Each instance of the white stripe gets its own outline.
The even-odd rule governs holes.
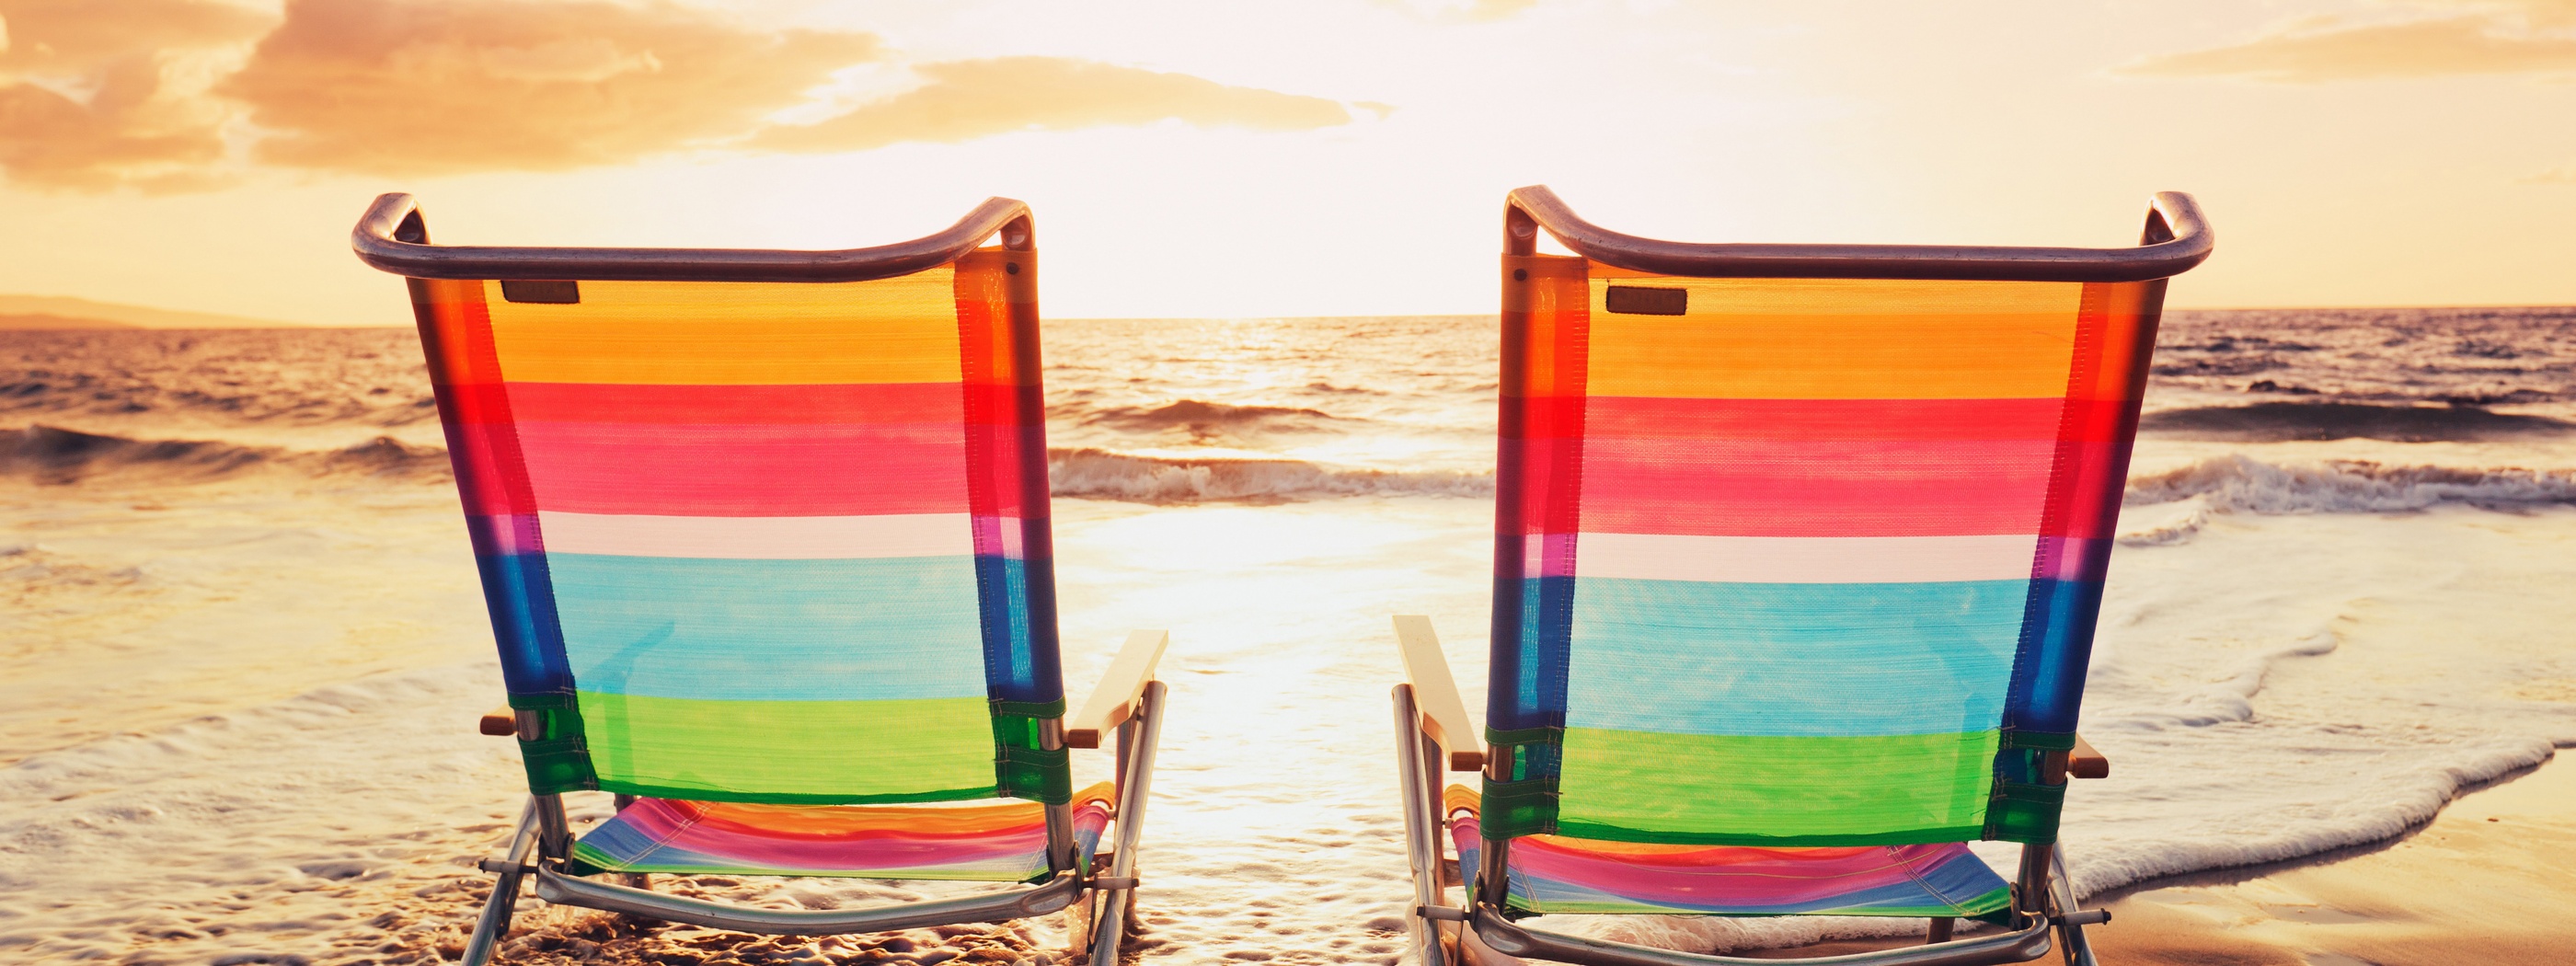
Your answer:
[[[2030,578],[2038,539],[2032,535],[1907,537],[1789,537],[1649,535],[1582,532],[1577,545],[1577,576],[1740,583],[1900,583],[1979,580]]]
[[[971,555],[974,551],[968,513],[814,517],[687,517],[644,515],[611,515],[540,511],[539,520],[544,546],[550,552],[659,557],[747,559],[844,559]]]

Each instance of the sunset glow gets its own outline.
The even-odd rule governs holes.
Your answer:
[[[0,291],[323,324],[403,324],[396,283],[348,256],[347,227],[378,191],[417,193],[442,243],[844,247],[924,235],[996,193],[1033,203],[1047,257],[1047,314],[1057,317],[1352,315],[1491,312],[1494,228],[1504,190],[1545,182],[1599,223],[1645,235],[1708,241],[1869,241],[2113,245],[2131,242],[2150,191],[2194,191],[2217,224],[2220,255],[2173,291],[2177,306],[2542,304],[2576,299],[2576,1],[2444,0],[1934,5],[1349,0],[1288,5],[457,0],[0,0]]]

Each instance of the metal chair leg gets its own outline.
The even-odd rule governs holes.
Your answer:
[[[1091,966],[1115,966],[1135,903],[1134,870],[1167,688],[1159,680],[1148,684],[1137,714],[1124,728],[1136,729],[1132,738],[1121,742],[1127,750],[1118,786],[1118,807],[1115,817],[1117,838],[1107,878],[1121,885],[1096,891],[1100,900],[1091,946]]]
[[[1434,784],[1437,774],[1430,771],[1411,684],[1398,684],[1393,690],[1398,758],[1409,863],[1414,879],[1413,909],[1404,917],[1420,966],[1451,966],[1438,926],[1426,917],[1423,910],[1445,905],[1443,873],[1442,827]]]
[[[2057,927],[2059,946],[2067,966],[2099,966],[2084,933],[2082,924],[2073,920],[2074,915],[2082,911],[2072,890],[2063,859],[2063,847],[2051,852],[2051,893],[2059,920]]]
[[[499,942],[509,930],[529,854],[536,844],[540,808],[536,799],[532,797],[524,807],[505,854],[504,868],[499,872],[491,893],[462,954],[459,966],[486,966]]]

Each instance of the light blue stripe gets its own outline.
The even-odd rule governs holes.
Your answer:
[[[1876,584],[1772,584],[1578,578],[1573,609],[1567,726],[1704,735],[1791,736],[1875,736],[1983,731],[1999,727],[2027,597],[2028,580]]]
[[[905,558],[789,560],[669,558],[550,553],[548,559],[574,682],[584,690],[645,696],[723,700],[872,700],[985,696],[986,688],[975,570],[970,555]]]

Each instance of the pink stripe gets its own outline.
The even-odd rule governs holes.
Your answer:
[[[505,417],[507,409],[503,396],[489,387],[440,385],[434,388],[442,411],[443,429],[462,504],[468,514],[497,515],[533,513],[535,508],[528,495],[520,448]]]
[[[916,868],[953,865],[979,865],[1042,852],[1045,840],[1043,826],[1033,826],[973,840],[943,840],[894,837],[858,840],[777,839],[695,828],[666,844],[755,866],[847,869]]]
[[[1594,437],[1585,442],[1580,523],[1591,532],[1722,536],[1948,536],[2037,533],[2057,443],[2052,440],[1864,441],[1709,441]]]
[[[793,829],[767,829],[694,815],[693,810],[666,800],[642,799],[619,813],[614,821],[657,844],[644,855],[609,855],[613,861],[665,865],[714,860],[708,864],[738,867],[839,871],[1015,866],[1032,862],[1043,868],[1044,822],[1022,822],[969,835],[922,835],[895,829],[872,829],[840,836],[797,834]],[[1078,802],[1072,816],[1076,832],[1096,838],[1109,822],[1106,806],[1096,799]],[[596,849],[599,837],[590,836],[584,842]]]
[[[516,426],[540,508],[563,512],[689,516],[833,516],[967,512],[962,424],[687,425],[527,422]]]
[[[1579,841],[1548,836],[1516,838],[1509,856],[1513,874],[1577,886],[1648,904],[1681,908],[1768,907],[1809,904],[1903,883],[1954,861],[1980,862],[1960,843],[1808,848],[1715,847],[1687,851],[1646,853],[1586,850]],[[1477,820],[1464,818],[1452,822],[1452,836],[1461,852],[1480,849]]]

